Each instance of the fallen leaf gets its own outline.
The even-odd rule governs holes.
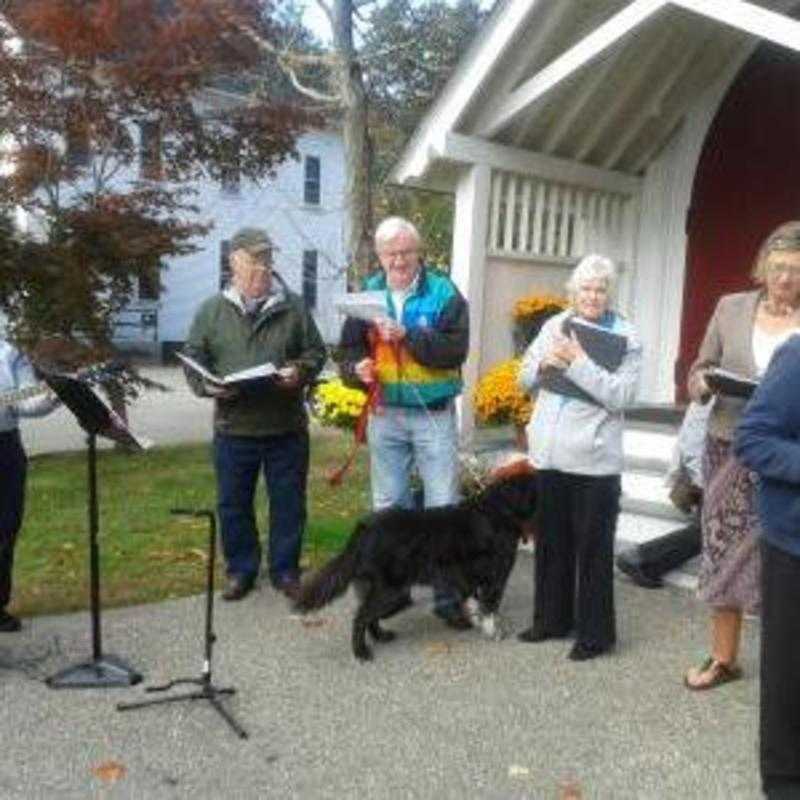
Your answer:
[[[560,785],[559,790],[558,800],[581,800],[583,796],[580,785],[576,782],[569,782]]]
[[[425,649],[425,654],[428,656],[434,656],[448,655],[453,649],[451,644],[442,640],[441,642],[435,642],[429,645]]]
[[[91,768],[91,773],[97,778],[107,783],[113,783],[125,777],[127,771],[125,766],[119,762],[111,760],[99,764]]]
[[[325,618],[319,617],[311,618],[305,617],[301,617],[300,621],[302,626],[306,628],[311,628],[320,627],[327,624],[329,621]]]

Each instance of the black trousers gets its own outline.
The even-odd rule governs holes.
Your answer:
[[[800,797],[800,558],[775,547],[761,539],[762,561],[761,660],[760,762],[763,787],[768,796]]]
[[[538,533],[535,561],[534,630],[552,636],[564,636],[575,628],[577,642],[600,649],[610,648],[616,642],[616,631],[613,586],[613,544],[619,510],[621,480],[619,475],[603,476],[576,475],[553,470],[541,470],[538,474]]]
[[[24,499],[27,462],[18,430],[8,432],[0,432],[0,610],[4,609],[10,600],[14,554],[17,536],[21,527],[24,508]]]
[[[699,519],[695,519],[687,525],[669,533],[633,547],[620,554],[620,558],[638,566],[649,577],[658,578],[701,553],[701,531]]]

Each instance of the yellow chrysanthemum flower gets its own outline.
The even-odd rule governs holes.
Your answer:
[[[479,421],[489,424],[498,424],[511,423],[524,426],[529,421],[533,406],[532,400],[520,390],[518,383],[518,376],[521,363],[520,359],[512,359],[498,363],[479,379],[473,395],[473,401],[476,415]]]
[[[344,385],[340,378],[335,378],[318,385],[312,398],[311,406],[312,412],[321,424],[332,427],[352,429],[360,415],[367,400],[367,394],[363,390],[351,388]]]
[[[566,308],[568,304],[567,298],[553,294],[546,293],[542,294],[535,294],[523,297],[516,301],[513,310],[513,316],[514,320],[520,322],[531,318],[543,312],[551,312],[555,313]]]

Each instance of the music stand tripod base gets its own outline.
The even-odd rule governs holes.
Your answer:
[[[141,682],[143,678],[141,674],[127,664],[121,659],[113,655],[105,654],[100,658],[80,663],[64,669],[48,678],[46,682],[49,687],[54,689],[65,688],[99,688],[132,686]]]
[[[216,517],[211,510],[172,509],[171,513],[181,515],[206,518],[209,524],[205,614],[204,647],[204,657],[203,666],[200,678],[182,678],[174,679],[163,685],[149,687],[144,690],[149,693],[166,691],[175,686],[185,684],[199,686],[199,690],[168,696],[127,703],[117,703],[116,708],[120,712],[181,701],[207,700],[236,734],[242,739],[248,739],[248,734],[219,700],[219,695],[233,695],[237,691],[231,687],[221,688],[214,685],[212,678],[212,654],[216,636],[213,629],[214,587],[214,579],[216,544]]]
[[[175,680],[162,687],[148,687],[145,692],[157,692],[166,690],[177,684],[196,684],[201,686],[201,690],[128,703],[119,703],[115,706],[118,711],[127,711],[144,707],[188,700],[208,700],[236,734],[243,739],[248,739],[248,734],[218,699],[218,695],[232,695],[236,693],[236,689],[231,687],[219,688],[210,683],[210,674],[200,679],[181,679]]]

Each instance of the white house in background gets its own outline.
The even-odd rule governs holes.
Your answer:
[[[452,268],[454,278],[470,301],[473,347],[464,372],[468,389],[491,363],[512,353],[509,315],[514,298],[537,289],[560,290],[575,260],[589,251],[604,252],[622,267],[618,306],[634,320],[644,342],[645,362],[639,397],[643,403],[673,403],[719,294],[750,286],[749,271],[758,244],[777,223],[800,218],[800,24],[792,17],[800,11],[799,0],[501,0],[445,88],[420,125],[392,173],[394,183],[454,192],[456,205]],[[470,404],[464,403],[464,433],[473,427]]]
[[[332,305],[331,297],[346,292],[346,267],[344,247],[344,158],[341,134],[331,131],[312,131],[299,138],[296,145],[300,160],[289,159],[277,168],[275,176],[258,184],[231,175],[223,185],[209,180],[197,185],[198,194],[193,200],[200,210],[197,219],[213,223],[213,227],[198,243],[199,249],[192,254],[168,261],[161,277],[162,288],[140,285],[138,295],[120,316],[115,337],[118,346],[163,354],[172,351],[185,340],[192,317],[202,301],[219,290],[229,277],[228,244],[235,231],[242,226],[265,227],[275,244],[274,267],[292,289],[305,298],[326,341],[332,342],[338,339],[340,320]],[[239,100],[221,92],[210,92],[205,96],[218,105]],[[143,143],[142,152],[148,153],[147,145]]]

